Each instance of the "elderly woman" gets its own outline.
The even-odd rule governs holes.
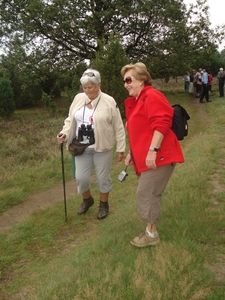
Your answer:
[[[128,92],[130,97],[125,100],[125,109],[130,146],[130,150],[125,159],[125,165],[133,165],[136,172],[139,177],[138,185],[136,195],[137,206],[139,215],[147,224],[146,230],[139,236],[134,238],[131,242],[134,246],[141,247],[152,245],[156,245],[160,240],[157,232],[156,225],[160,217],[160,207],[162,194],[171,176],[176,164],[184,162],[183,155],[177,137],[171,129],[174,111],[168,101],[162,93],[152,88],[150,75],[146,67],[142,62],[137,63],[124,66],[121,71],[123,78],[124,85]]]
[[[100,203],[97,218],[100,220],[107,217],[109,209],[108,199],[110,191],[112,187],[110,175],[112,160],[113,148],[116,141],[117,145],[116,149],[117,155],[117,160],[120,161],[123,159],[125,148],[125,131],[119,109],[114,99],[100,90],[101,79],[100,74],[97,70],[91,69],[87,69],[83,74],[80,80],[84,92],[76,95],[70,107],[68,117],[64,120],[64,125],[60,133],[57,137],[59,143],[67,142],[67,150],[74,137],[78,137],[78,132],[82,137],[83,142],[88,142],[87,136],[85,132],[87,128],[91,129],[94,134],[94,144],[87,147],[82,155],[76,157],[76,177],[78,193],[82,194],[83,200],[77,212],[80,215],[86,213],[90,207],[94,204],[94,200],[91,194],[90,187],[90,177],[93,164],[94,166],[97,187],[99,191]]]

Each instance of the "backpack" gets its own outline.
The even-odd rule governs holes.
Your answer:
[[[188,122],[187,122],[190,118],[189,114],[187,112],[181,105],[177,104],[171,106],[174,108],[174,114],[173,118],[172,127],[171,128],[179,140],[183,140],[186,135],[187,137],[188,133]]]

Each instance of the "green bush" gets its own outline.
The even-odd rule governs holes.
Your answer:
[[[0,77],[0,116],[3,117],[10,117],[13,113],[15,108],[15,104],[13,98],[13,90],[11,86],[10,80],[6,78],[2,77],[1,79]]]

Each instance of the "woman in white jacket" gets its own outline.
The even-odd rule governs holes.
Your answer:
[[[117,161],[122,161],[125,150],[125,131],[120,112],[115,100],[110,96],[104,93],[100,90],[101,80],[100,74],[97,70],[91,69],[87,69],[83,74],[80,80],[84,92],[76,95],[70,107],[68,117],[64,120],[64,125],[60,133],[57,137],[59,143],[67,142],[67,150],[74,137],[79,138],[84,143],[88,143],[90,138],[87,134],[87,129],[91,130],[93,136],[94,132],[94,143],[85,149],[84,153],[80,156],[76,156],[76,177],[78,193],[82,194],[83,200],[77,212],[80,215],[86,213],[90,207],[94,204],[94,200],[91,194],[90,187],[90,177],[93,164],[94,166],[97,187],[99,191],[100,203],[97,217],[99,220],[107,217],[109,209],[108,200],[110,191],[112,187],[110,175],[111,169],[113,148],[116,142]]]

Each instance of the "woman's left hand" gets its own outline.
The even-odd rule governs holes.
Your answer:
[[[147,155],[146,158],[146,164],[149,169],[155,169],[157,168],[156,164],[156,160],[157,152],[149,150]]]
[[[119,162],[123,160],[124,156],[124,152],[117,152],[117,161]]]

